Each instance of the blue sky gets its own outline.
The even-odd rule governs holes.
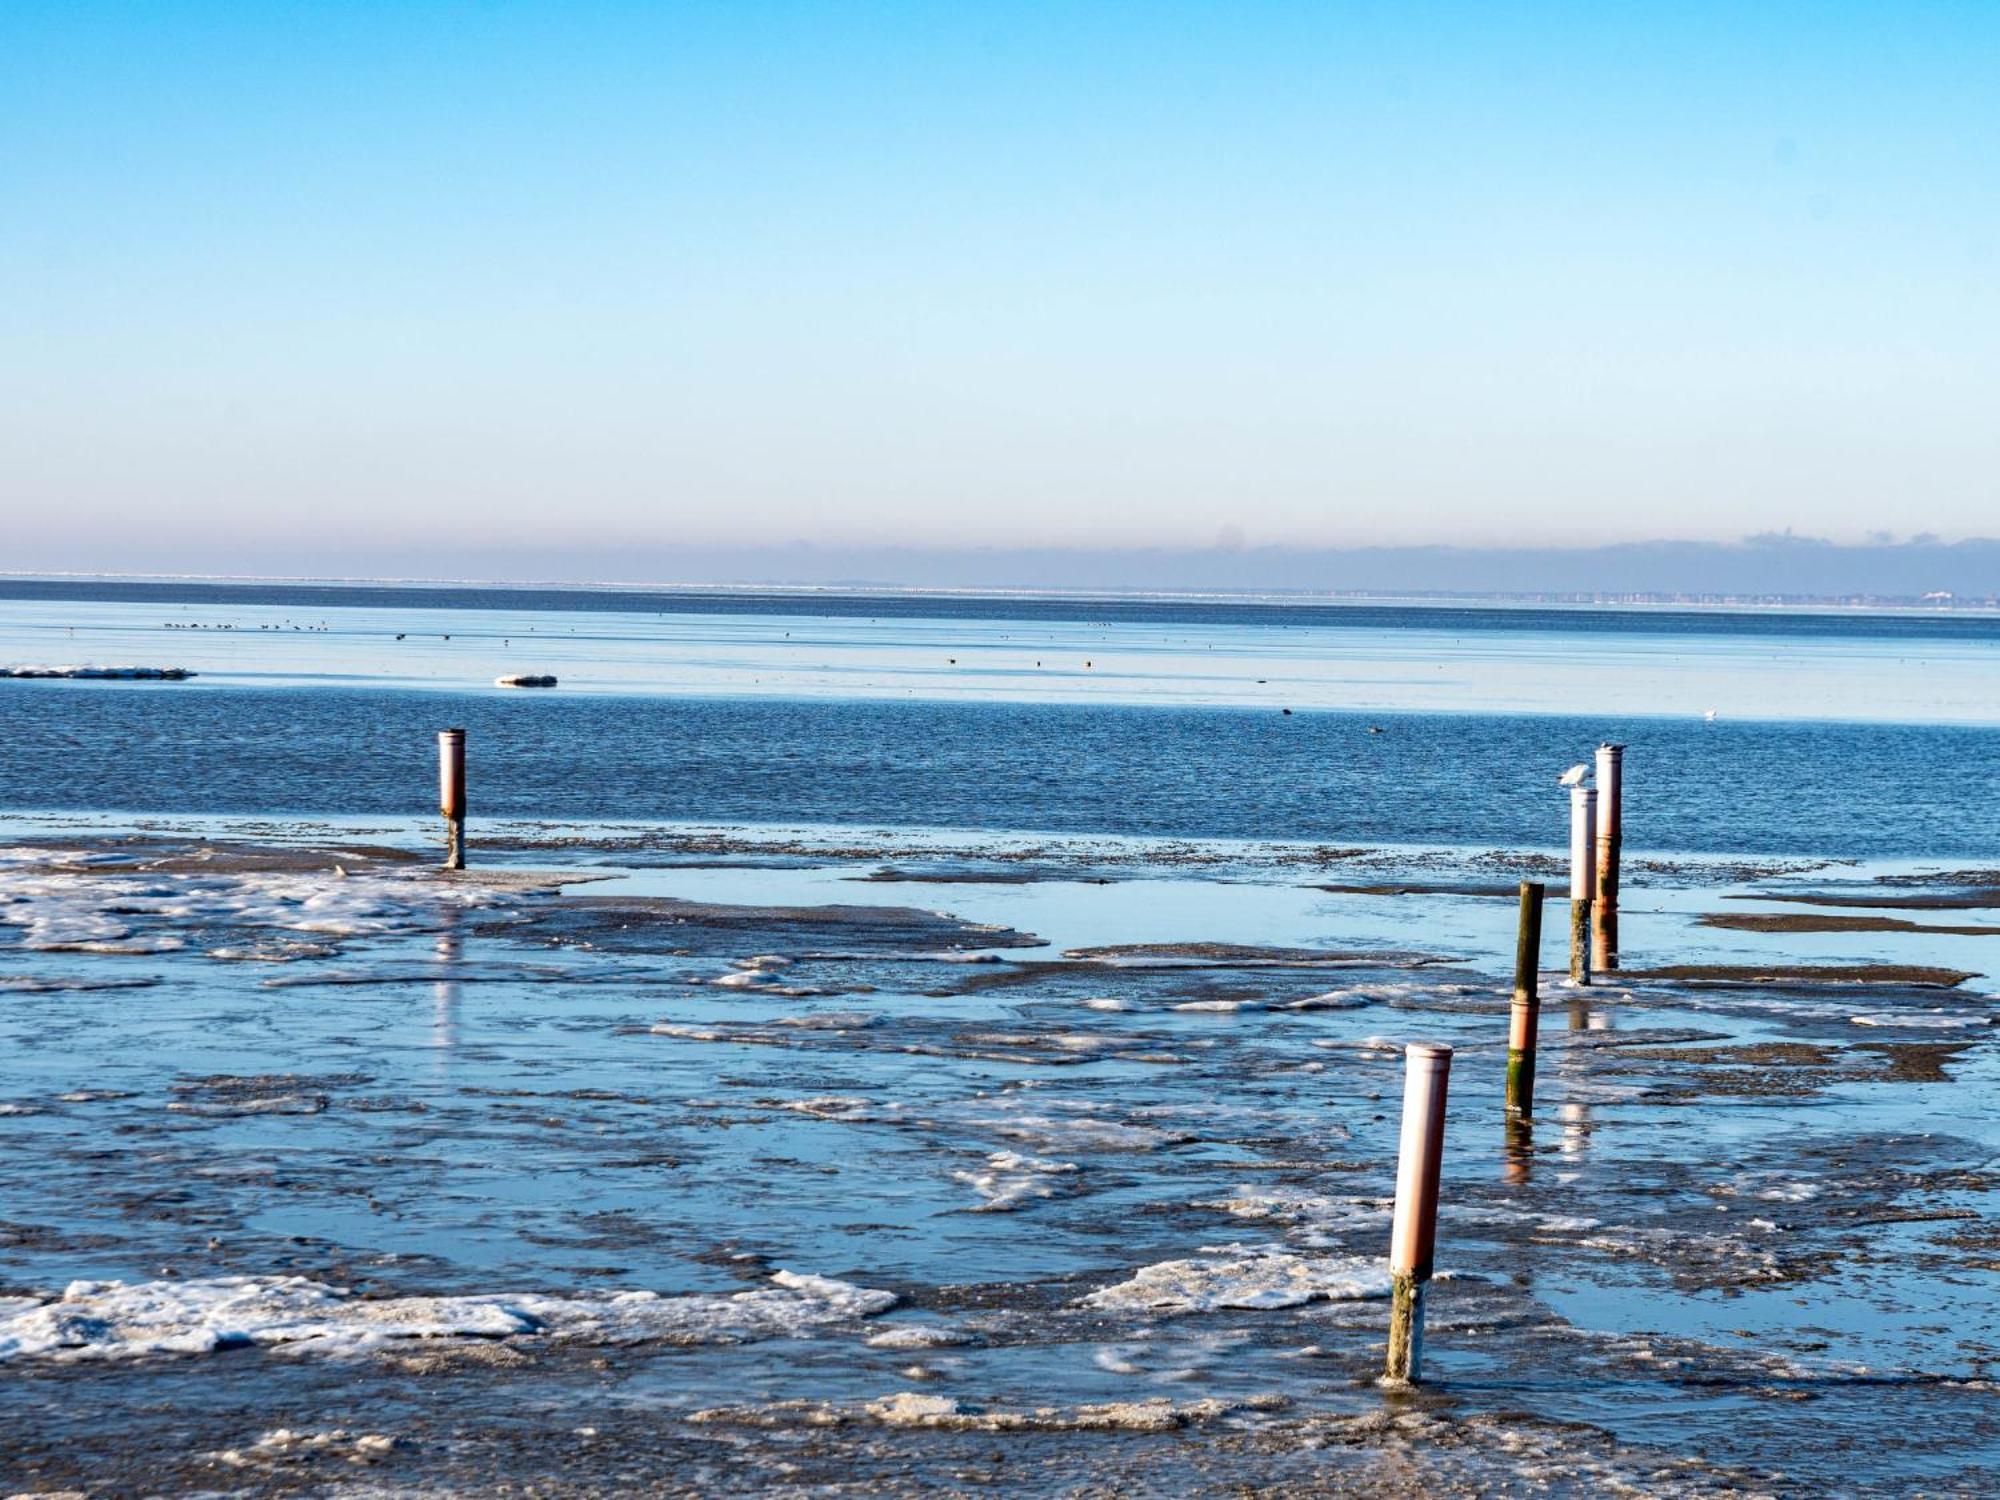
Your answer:
[[[90,566],[113,536],[253,569],[357,543],[434,550],[473,529],[491,546],[854,545],[1575,544],[1795,528],[1823,536],[2000,531],[2000,5],[517,5],[6,5],[0,24],[0,491],[17,523],[18,567]]]

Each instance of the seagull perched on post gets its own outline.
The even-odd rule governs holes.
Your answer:
[[[1581,785],[1591,769],[1587,763],[1578,763],[1570,768],[1559,777],[1558,782],[1559,786],[1570,788]]]

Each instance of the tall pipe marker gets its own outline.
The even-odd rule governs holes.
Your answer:
[[[1509,1116],[1527,1117],[1532,1114],[1539,1015],[1539,960],[1545,888],[1541,882],[1521,881],[1519,888],[1519,914],[1514,984],[1511,1006],[1506,1081],[1506,1109]]]
[[[1594,885],[1595,832],[1597,792],[1591,788],[1576,785],[1571,791],[1571,980],[1578,985],[1589,984],[1590,959],[1589,950],[1590,914]]]
[[[1452,1048],[1437,1044],[1414,1044],[1406,1047],[1406,1079],[1390,1257],[1392,1308],[1385,1376],[1392,1383],[1413,1383],[1420,1380],[1426,1287],[1432,1276],[1447,1097]]]
[[[1598,796],[1596,814],[1593,904],[1593,968],[1604,972],[1618,969],[1618,917],[1619,871],[1622,842],[1622,745],[1607,743],[1598,746],[1595,757],[1595,784]]]
[[[450,870],[465,869],[464,821],[466,810],[465,772],[465,730],[448,729],[438,732],[439,762],[440,811],[446,822],[446,852],[444,868]]]

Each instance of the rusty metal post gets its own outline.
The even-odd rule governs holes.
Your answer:
[[[1571,788],[1571,980],[1578,985],[1588,985],[1590,976],[1589,935],[1594,878],[1595,830],[1597,794],[1594,789],[1579,786]]]
[[[1539,1015],[1539,959],[1545,888],[1540,882],[1521,881],[1519,888],[1519,914],[1514,985],[1511,1006],[1506,1081],[1506,1111],[1511,1116],[1527,1117],[1532,1114]]]
[[[1413,1383],[1420,1380],[1425,1297],[1433,1266],[1448,1085],[1452,1048],[1436,1044],[1414,1044],[1406,1048],[1406,1079],[1390,1257],[1392,1308],[1386,1367],[1387,1381]]]
[[[1621,801],[1623,745],[1608,743],[1598,746],[1595,758],[1595,783],[1598,796],[1595,835],[1595,860],[1593,902],[1593,968],[1602,972],[1618,969],[1618,900],[1622,830]]]
[[[439,759],[440,811],[446,822],[446,852],[444,868],[450,870],[465,869],[464,819],[466,811],[465,772],[465,730],[448,729],[438,732]]]

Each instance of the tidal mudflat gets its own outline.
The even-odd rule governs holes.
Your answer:
[[[1536,1120],[1510,1133],[1501,1108],[1514,880],[1553,863],[1533,850],[656,827],[582,830],[522,820],[485,827],[466,876],[441,876],[418,824],[23,817],[0,868],[0,1468],[13,1491],[280,1493],[952,1492],[1509,1494],[1984,1493],[2000,1471],[1995,995],[1982,922],[2000,874],[1958,862],[1666,858],[1628,862],[1624,977],[1580,991],[1547,974]],[[1383,1391],[1387,1245],[1403,1041],[1457,1047],[1424,1387]],[[1714,919],[1870,913],[1896,925]]]

